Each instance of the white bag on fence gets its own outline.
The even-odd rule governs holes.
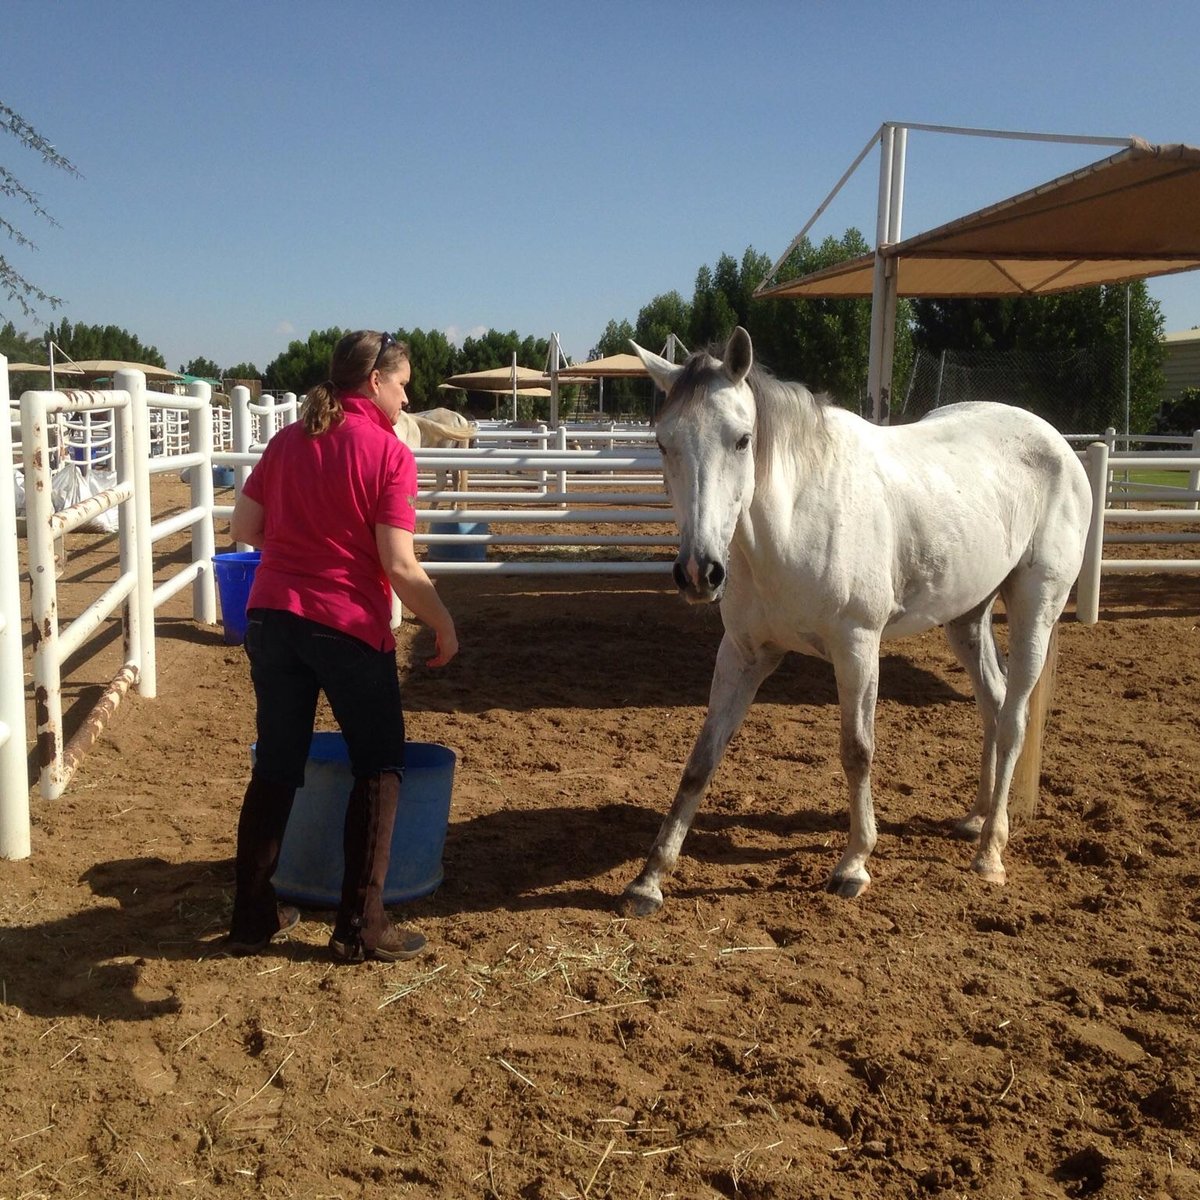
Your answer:
[[[52,475],[52,503],[55,511],[60,511],[100,493],[116,483],[116,475],[114,471],[91,470],[86,477],[75,463],[67,461]],[[100,532],[117,532],[119,525],[118,513],[115,508],[101,513],[84,523],[80,528]]]

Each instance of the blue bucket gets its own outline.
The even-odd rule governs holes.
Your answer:
[[[246,611],[250,590],[261,555],[259,551],[218,554],[213,556],[213,569],[219,593],[225,644],[238,645],[243,642],[247,624]]]
[[[343,870],[342,843],[347,801],[353,782],[347,749],[340,732],[319,732],[314,734],[306,767],[304,786],[297,791],[272,883],[280,896],[311,907],[335,908],[340,904]],[[383,897],[385,904],[395,904],[429,895],[443,880],[442,857],[448,823],[456,756],[451,749],[435,743],[407,742],[406,762]]]
[[[430,543],[425,546],[425,558],[431,561],[460,562],[485,562],[487,547],[486,543]],[[489,525],[484,522],[435,522],[430,524],[428,532],[432,534],[489,534]]]

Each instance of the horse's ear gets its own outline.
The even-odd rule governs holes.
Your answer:
[[[724,356],[724,369],[734,384],[741,383],[748,374],[753,364],[753,353],[750,335],[743,327],[739,326],[734,329],[727,343]]]
[[[675,365],[666,359],[646,350],[631,340],[630,344],[645,366],[650,376],[658,387],[665,393],[669,393],[673,385],[683,371],[683,367]]]

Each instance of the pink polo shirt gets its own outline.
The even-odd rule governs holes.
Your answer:
[[[352,635],[380,650],[394,649],[395,641],[390,628],[391,592],[378,555],[374,530],[378,523],[414,531],[417,472],[412,452],[399,440],[380,409],[368,397],[343,397],[345,420],[316,438],[309,436],[301,422],[291,423],[270,439],[244,486],[245,494],[265,508],[263,553],[249,594],[248,606],[285,610]]]

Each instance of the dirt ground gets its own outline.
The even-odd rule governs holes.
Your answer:
[[[869,891],[850,903],[823,892],[848,825],[831,669],[793,655],[767,684],[715,780],[658,917],[621,920],[613,905],[648,850],[702,718],[720,627],[718,611],[685,607],[665,578],[444,578],[439,586],[459,622],[463,653],[446,671],[427,670],[428,635],[407,625],[402,644],[410,738],[445,743],[459,754],[442,888],[396,912],[428,934],[432,953],[415,963],[336,966],[327,955],[330,913],[307,910],[294,938],[256,959],[206,958],[229,916],[235,822],[254,730],[245,657],[176,596],[159,625],[159,698],[127,697],[59,802],[34,801],[33,857],[0,864],[0,1200],[46,1196],[634,1198],[1200,1198],[1200,585],[1193,576],[1106,580],[1098,627],[1065,620],[1037,815],[1017,828],[1006,855],[1009,885],[992,889],[967,872],[971,850],[947,831],[974,794],[980,735],[969,687],[939,632],[886,645],[874,777],[881,832]],[[115,573],[115,538],[77,533],[63,586],[64,610]],[[112,630],[100,661],[75,665],[68,690],[75,724],[120,641]]]

